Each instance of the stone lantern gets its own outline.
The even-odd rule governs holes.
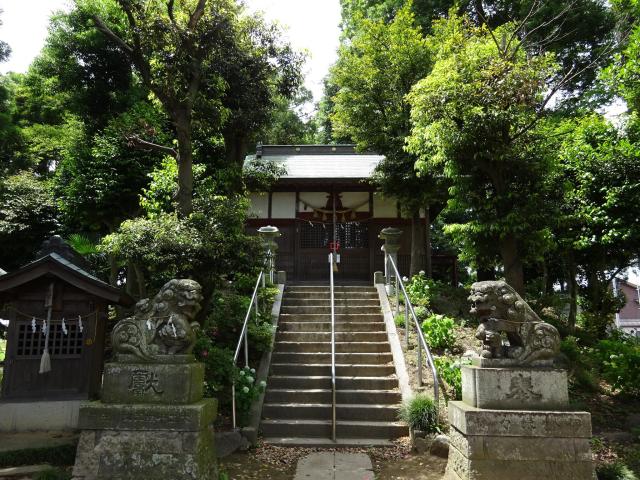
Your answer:
[[[276,252],[278,247],[275,239],[281,236],[281,233],[277,227],[273,226],[264,226],[258,229],[259,234],[262,239],[265,250],[265,257],[267,261],[267,267],[269,274],[269,280],[270,284],[274,284],[274,273]]]
[[[384,240],[383,250],[385,253],[385,270],[386,288],[389,295],[395,294],[392,279],[394,272],[389,260],[390,257],[398,268],[397,254],[400,248],[400,241],[403,231],[394,227],[387,227],[382,230],[379,235],[379,238]]]

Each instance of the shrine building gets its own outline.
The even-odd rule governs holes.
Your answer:
[[[267,193],[252,193],[249,219],[247,225],[250,230],[269,225],[278,227],[282,234],[278,240],[277,269],[286,271],[288,282],[309,282],[328,281],[328,254],[332,246],[337,246],[341,263],[334,279],[341,283],[371,283],[375,271],[383,271],[382,241],[377,237],[383,228],[393,226],[403,230],[402,245],[398,255],[398,268],[403,275],[409,275],[411,243],[411,219],[403,216],[397,199],[383,196],[370,181],[374,169],[385,157],[372,153],[357,153],[354,145],[258,145],[255,155],[248,156],[245,165],[254,162],[272,162],[282,168],[284,172]],[[455,257],[433,255],[434,270],[449,279],[455,270]]]

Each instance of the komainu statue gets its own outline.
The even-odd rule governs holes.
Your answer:
[[[495,365],[513,365],[550,364],[559,352],[560,337],[556,327],[542,321],[530,307],[510,285],[503,281],[483,281],[472,284],[469,300],[472,304],[471,313],[477,316],[480,322],[475,336],[483,342],[481,355],[483,359],[495,359]]]
[[[112,336],[113,349],[118,354],[133,355],[139,360],[150,362],[160,362],[163,355],[190,354],[196,339],[195,330],[200,326],[194,321],[196,314],[201,310],[200,302],[202,301],[201,286],[195,281],[187,279],[175,279],[166,283],[153,299],[144,299],[137,302],[133,316],[119,321],[114,328]]]

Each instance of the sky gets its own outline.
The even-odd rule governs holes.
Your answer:
[[[285,29],[285,35],[296,49],[307,52],[309,56],[305,67],[306,86],[313,92],[315,101],[319,100],[322,95],[322,80],[335,60],[339,39],[340,6],[338,0],[244,0],[250,12],[262,11],[268,20],[279,23]],[[25,72],[42,47],[46,38],[49,16],[56,10],[68,8],[70,0],[0,0],[0,9],[4,11],[0,18],[4,24],[0,28],[0,39],[7,42],[12,48],[12,54],[8,61],[0,65],[0,74],[10,71]]]

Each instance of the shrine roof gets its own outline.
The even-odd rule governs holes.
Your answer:
[[[121,290],[106,283],[57,253],[51,252],[27,264],[15,271],[0,276],[0,293],[12,290],[47,275],[52,275],[75,286],[80,289],[115,304],[130,305],[135,302],[130,296]]]
[[[354,145],[259,145],[256,154],[247,156],[245,166],[251,162],[258,161],[270,161],[285,168],[285,172],[280,178],[281,180],[310,179],[348,179],[357,180],[370,178],[375,168],[386,157],[373,153],[357,153]]]

